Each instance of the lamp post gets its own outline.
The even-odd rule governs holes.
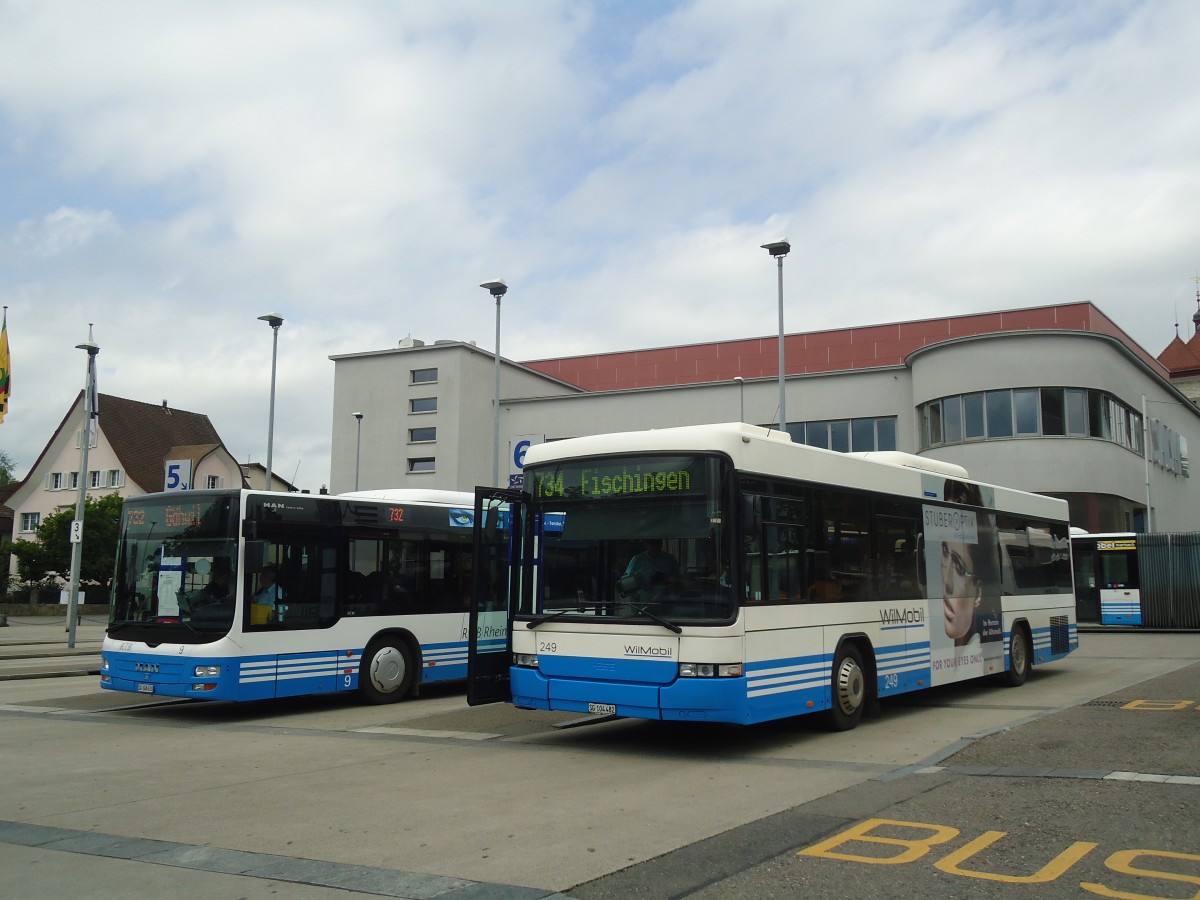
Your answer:
[[[361,460],[361,424],[364,414],[361,412],[354,412],[353,415],[357,422],[356,464],[354,485],[355,491],[359,491],[360,458]]]
[[[501,279],[483,283],[479,286],[489,291],[495,299],[496,307],[496,328],[494,362],[495,376],[495,388],[493,418],[493,485],[499,488],[499,460],[500,370],[500,341],[501,299],[508,289],[505,281]]]
[[[83,402],[83,420],[80,436],[81,450],[80,473],[75,514],[71,532],[71,556],[68,604],[68,648],[74,648],[76,641],[78,598],[82,556],[82,535],[86,504],[86,492],[89,480],[88,465],[89,447],[96,413],[95,380],[95,360],[100,348],[93,340],[90,325],[88,340],[75,347],[84,350],[88,355]]]
[[[744,407],[744,378],[741,376],[735,376],[733,380],[739,387],[739,422],[745,422]]]
[[[783,302],[783,258],[790,252],[791,246],[785,237],[779,240],[761,245],[765,249],[777,260],[778,276],[778,352],[779,382],[779,427],[781,431],[787,432],[787,423],[785,389],[784,309]]]
[[[269,313],[258,317],[261,320],[267,322],[272,329],[273,335],[270,396],[266,469],[266,480],[265,489],[270,491],[273,481],[272,467],[273,461],[273,439],[276,375],[277,345],[279,328],[285,320],[277,313]]]

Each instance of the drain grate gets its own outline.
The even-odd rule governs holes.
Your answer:
[[[1102,707],[1117,708],[1125,706],[1130,701],[1118,700],[1093,700],[1085,704],[1085,706],[1094,707]]]

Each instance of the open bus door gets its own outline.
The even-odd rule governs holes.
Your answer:
[[[518,606],[522,572],[520,548],[525,537],[523,496],[520,491],[477,486],[475,494],[473,538],[474,584],[469,620],[467,690],[468,704],[473,706],[511,700],[510,678],[512,618]]]

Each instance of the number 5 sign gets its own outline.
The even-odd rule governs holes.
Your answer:
[[[164,490],[169,492],[174,491],[186,491],[191,489],[192,483],[192,461],[188,459],[178,459],[176,460],[166,460],[165,467]]]

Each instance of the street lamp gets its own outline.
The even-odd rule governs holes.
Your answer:
[[[784,310],[783,303],[783,258],[790,252],[791,246],[785,237],[779,240],[761,245],[765,249],[777,260],[778,270],[778,320],[779,326],[778,341],[779,391],[779,426],[781,431],[787,432],[787,424],[785,390]]]
[[[361,451],[361,423],[363,416],[363,412],[354,412],[353,415],[357,422],[356,466],[355,471],[355,491],[359,491],[359,479]]]
[[[505,281],[501,279],[483,283],[479,286],[488,290],[495,299],[496,305],[496,328],[494,362],[495,372],[495,389],[493,419],[493,485],[499,488],[499,461],[500,369],[500,341],[501,299],[508,289]]]
[[[273,335],[270,397],[265,489],[270,491],[273,481],[272,473],[273,453],[273,438],[276,374],[278,331],[284,320],[278,313],[269,313],[258,317],[259,320],[267,322],[272,329]]]
[[[83,422],[80,435],[81,442],[80,474],[74,520],[72,524],[68,604],[68,648],[74,648],[76,641],[78,598],[82,559],[82,535],[86,506],[86,492],[89,481],[88,474],[89,449],[93,428],[97,427],[93,420],[97,416],[95,371],[96,359],[100,349],[93,339],[91,323],[87,342],[76,345],[76,349],[85,350],[88,355],[83,402]]]
[[[739,387],[739,422],[745,422],[744,407],[744,378],[741,376],[735,376],[733,380]]]

